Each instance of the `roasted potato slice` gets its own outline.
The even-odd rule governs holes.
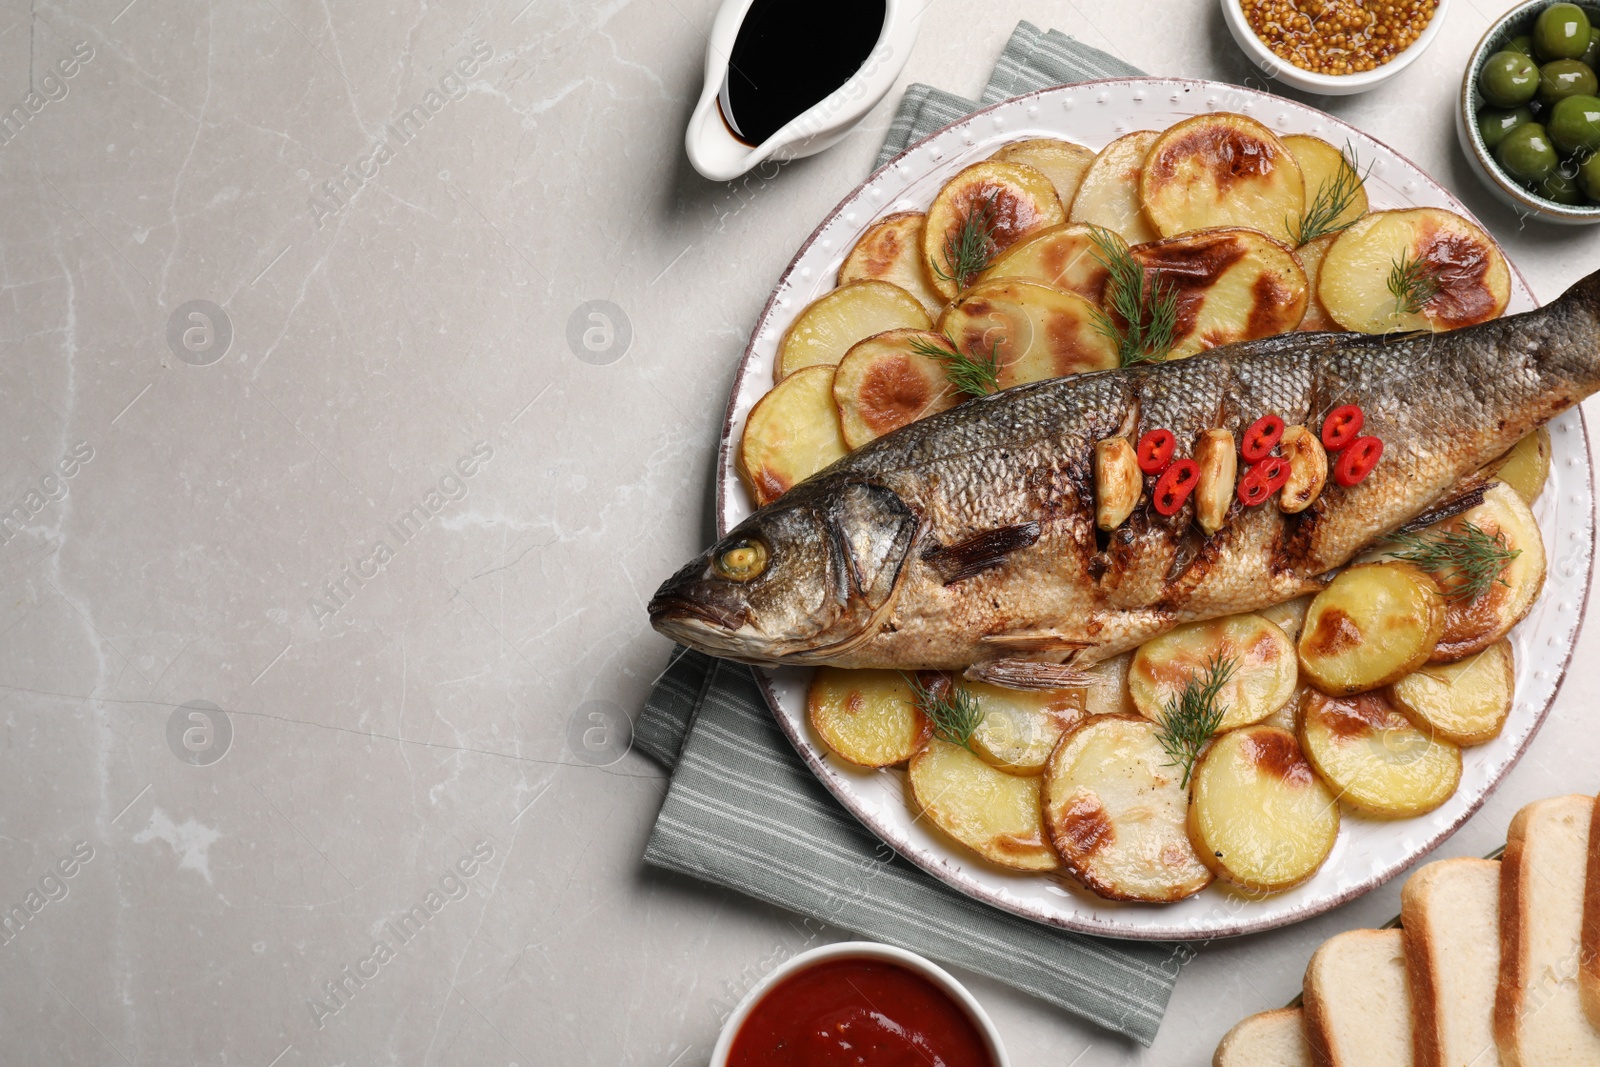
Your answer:
[[[898,671],[823,667],[814,673],[808,692],[808,717],[811,725],[830,750],[847,761],[865,767],[886,767],[909,760],[932,736],[932,723],[915,704],[915,695],[904,677]]]
[[[802,368],[817,365],[836,366],[850,348],[862,339],[890,330],[905,328],[927,330],[932,325],[928,313],[910,293],[885,281],[859,281],[831,290],[809,305],[788,328],[778,348],[775,378],[781,381]]]
[[[973,752],[990,765],[1009,774],[1032,776],[1042,773],[1050,754],[1063,735],[1085,716],[1083,690],[1023,691],[1005,689],[984,683],[964,682],[958,684],[974,697],[984,717],[970,739]]]
[[[841,287],[860,281],[878,280],[896,285],[918,300],[930,316],[936,316],[945,302],[932,285],[922,258],[922,234],[925,216],[922,212],[900,212],[880,218],[857,241],[839,269],[836,283]]]
[[[1227,710],[1218,729],[1229,730],[1260,721],[1282,707],[1294,693],[1297,677],[1295,647],[1282,630],[1258,614],[1242,614],[1184,624],[1143,644],[1135,653],[1129,671],[1129,690],[1139,714],[1159,724],[1164,718],[1168,705],[1177,700],[1190,680],[1203,678],[1210,664],[1219,658],[1233,667],[1232,673],[1220,691],[1216,702]]]
[[[1330,233],[1314,239],[1298,247],[1293,254],[1306,275],[1308,288],[1307,308],[1297,330],[1304,332],[1320,332],[1343,331],[1344,327],[1333,319],[1322,302],[1319,290],[1319,280],[1324,260],[1328,250],[1338,237],[1339,233]]]
[[[1085,146],[1059,139],[1042,138],[1021,141],[1004,146],[991,156],[992,160],[1028,165],[1044,174],[1051,182],[1063,207],[1071,203],[1086,171],[1096,156],[1095,152]]]
[[[942,335],[922,330],[892,330],[860,341],[849,350],[838,367],[831,385],[844,441],[853,450],[910,422],[952,407],[963,398],[950,384],[941,361],[924,353],[928,347],[948,349],[949,343]]]
[[[915,805],[930,823],[986,859],[1004,867],[1027,871],[1047,871],[1059,868],[1059,861],[1045,836],[1040,805],[1041,778],[1005,774],[962,747],[933,739],[909,761],[909,780]]]
[[[1142,492],[1144,476],[1138,465],[1134,447],[1126,437],[1112,437],[1096,443],[1094,457],[1096,524],[1103,531],[1115,530],[1129,517],[1136,506]]]
[[[1070,207],[1070,221],[1110,229],[1131,245],[1151,241],[1160,236],[1144,213],[1139,192],[1139,179],[1147,154],[1160,135],[1154,131],[1136,131],[1112,141],[1095,158],[1084,175]]]
[[[1418,729],[1391,701],[1386,692],[1370,692],[1346,696],[1330,696],[1310,690],[1300,712],[1299,735],[1301,747],[1325,782],[1345,801],[1366,814],[1386,818],[1413,817],[1435,809],[1455,793],[1462,771],[1461,751],[1456,744]]]
[[[1317,434],[1303,425],[1292,425],[1285,428],[1279,444],[1279,453],[1289,463],[1290,474],[1279,494],[1279,511],[1290,514],[1303,511],[1315,501],[1325,486],[1329,467],[1326,451]]]
[[[1303,883],[1321,867],[1335,845],[1340,825],[1338,802],[1304,757],[1294,733],[1259,724],[1222,735],[1204,752],[1193,773],[1188,819],[1189,833],[1197,855],[1221,878],[1251,893],[1278,893]]]
[[[1078,294],[1094,304],[1099,304],[1103,297],[1108,271],[1097,251],[1094,227],[1079,223],[1069,223],[1044,230],[1017,243],[979,276],[979,283],[1011,279],[1035,282]],[[1125,249],[1122,239],[1111,231],[1104,230],[1101,238]]]
[[[1392,699],[1422,730],[1460,745],[1477,745],[1497,738],[1512,708],[1514,689],[1514,663],[1510,642],[1501,639],[1473,656],[1448,664],[1429,664],[1394,683],[1389,689]]]
[[[1140,196],[1146,215],[1163,238],[1211,227],[1244,227],[1258,230],[1284,242],[1293,242],[1288,224],[1299,217],[1305,204],[1305,185],[1300,167],[1292,153],[1264,124],[1245,116],[1226,112],[1196,116],[1167,128],[1151,146],[1140,175]]]
[[[1342,189],[1351,191],[1338,199],[1347,200],[1345,208],[1327,222],[1328,227],[1343,229],[1368,212],[1369,202],[1361,175],[1339,149],[1323,139],[1308,135],[1288,135],[1280,139],[1299,165],[1304,185],[1305,210],[1309,211],[1322,198],[1332,205],[1332,198]]]
[[[1475,224],[1448,210],[1428,207],[1370,213],[1339,234],[1324,256],[1318,284],[1320,298],[1330,316],[1347,329],[1376,334],[1417,330],[1444,331],[1487,321],[1501,315],[1510,297],[1510,272],[1497,244]]]
[[[924,227],[922,250],[931,286],[948,301],[969,285],[1000,254],[1031,233],[1066,222],[1066,213],[1050,179],[1031,166],[990,160],[964,168],[940,190],[929,209]],[[982,253],[974,260],[959,254],[960,236],[965,228]]]
[[[1135,715],[1108,715],[1089,718],[1064,738],[1051,757],[1044,776],[1042,798],[1045,825],[1066,869],[1089,890],[1106,899],[1157,902],[1176,901],[1195,894],[1211,882],[1214,876],[1196,854],[1186,830],[1186,798],[1178,768],[1169,766],[1155,725]]]
[[[1094,678],[1095,684],[1081,691],[1084,695],[1086,714],[1093,716],[1116,714],[1137,714],[1137,708],[1133,702],[1128,681],[1129,672],[1134,653],[1130,651],[1122,653],[1085,668],[1084,672]]]
[[[1430,659],[1445,629],[1445,602],[1435,581],[1420,569],[1403,562],[1382,562],[1357,565],[1343,571],[1311,601],[1299,641],[1300,666],[1307,680],[1325,693],[1347,694],[1376,689],[1404,677]]]
[[[790,488],[848,454],[832,392],[835,368],[829,364],[806,367],[785,378],[757,402],[748,416],[737,456],[739,469],[758,505],[770,503]]]
[[[1219,345],[1289,332],[1301,321],[1307,305],[1309,288],[1304,271],[1286,246],[1260,232],[1236,228],[1220,228],[1186,234],[1129,249],[1134,259],[1177,296],[1177,322],[1170,358],[1182,358]]]
[[[1551,467],[1551,442],[1548,428],[1542,427],[1525,437],[1504,456],[1489,465],[1488,470],[1492,476],[1508,484],[1531,506],[1542,493]]]
[[[967,355],[986,359],[994,356],[1000,365],[998,377],[1001,388],[1093,370],[1113,369],[1121,364],[1115,345],[1096,328],[1095,307],[1079,295],[1016,279],[976,284],[947,308],[939,327]]]

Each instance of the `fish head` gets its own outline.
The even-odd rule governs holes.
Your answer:
[[[760,664],[805,663],[870,637],[892,602],[917,533],[918,519],[898,494],[880,485],[854,482],[796,494],[760,509],[663,583],[647,606],[654,629],[676,641],[713,655]]]

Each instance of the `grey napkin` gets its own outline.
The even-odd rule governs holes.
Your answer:
[[[722,885],[856,933],[984,974],[1148,1046],[1154,1039],[1184,957],[1178,945],[1117,941],[1076,934],[1024,920],[973,900],[930,877],[888,848],[841,806],[809,771],[777,727],[749,668],[680,648],[650,695],[634,731],[634,745],[673,772],[671,785],[645,852],[646,863]],[[1053,31],[1045,33],[1023,21],[1007,44],[983,97],[985,104],[1055,84],[1140,73],[1129,65]],[[911,143],[977,109],[978,104],[925,85],[914,85],[906,92],[879,157],[879,166]]]

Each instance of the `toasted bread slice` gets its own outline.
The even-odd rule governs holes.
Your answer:
[[[1311,1059],[1303,1028],[1303,1012],[1297,1008],[1286,1008],[1258,1014],[1245,1019],[1235,1026],[1220,1042],[1212,1061],[1213,1067],[1311,1067]]]
[[[1307,969],[1304,990],[1305,1032],[1315,1067],[1411,1067],[1413,1061],[1412,1012],[1400,930],[1352,930],[1329,939],[1314,954]]]
[[[1501,1067],[1493,1032],[1493,1012],[1499,964],[1499,861],[1459,858],[1429,863],[1407,880],[1402,892],[1403,939],[1414,1014],[1414,1054],[1417,1067]]]
[[[1578,983],[1581,929],[1594,799],[1575,795],[1539,801],[1524,807],[1512,822],[1501,870],[1500,899],[1501,958],[1495,1008],[1495,1035],[1504,1067],[1593,1067],[1600,1062],[1600,1030],[1592,1025],[1582,1007]]]
[[[1580,973],[1580,988],[1585,1008],[1592,1023],[1600,1028],[1600,799],[1597,799],[1591,822],[1587,871]]]

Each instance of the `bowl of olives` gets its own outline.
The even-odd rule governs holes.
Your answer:
[[[1565,224],[1600,224],[1600,46],[1600,5],[1534,0],[1517,6],[1492,25],[1475,50],[1465,72],[1457,116],[1458,136],[1469,161],[1491,191],[1520,214]]]

